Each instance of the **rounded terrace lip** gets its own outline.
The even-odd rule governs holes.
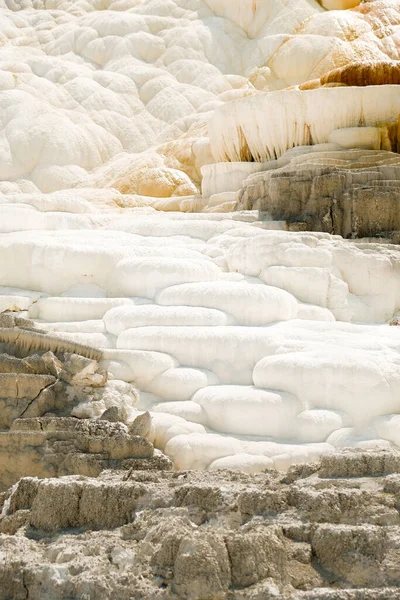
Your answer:
[[[390,416],[396,412],[399,330],[384,324],[392,318],[400,293],[398,286],[399,253],[397,247],[351,241],[321,233],[270,231],[228,216],[224,219],[200,218],[196,215],[128,213],[121,220],[118,215],[92,221],[93,229],[84,237],[81,230],[63,229],[75,215],[41,213],[53,230],[8,233],[0,240],[3,282],[20,288],[4,288],[3,301],[20,302],[39,327],[73,343],[103,348],[102,366],[115,378],[135,383],[140,390],[139,409],[152,412],[151,440],[182,468],[218,468],[222,464],[256,471],[271,466],[285,470],[295,461],[308,462],[345,444],[361,444],[360,435],[379,447],[398,441],[398,421]],[[30,281],[37,291],[23,292],[30,272]],[[148,268],[143,276],[140,259]],[[60,256],[68,256],[68,261],[60,262]]]

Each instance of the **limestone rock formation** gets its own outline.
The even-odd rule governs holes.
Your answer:
[[[21,417],[38,417],[50,412],[54,412],[60,415],[69,414],[74,407],[74,388],[105,388],[108,373],[100,370],[97,361],[84,355],[101,357],[102,352],[49,335],[45,332],[31,327],[32,323],[6,313],[0,314],[0,325],[7,323],[8,327],[0,327],[0,378],[1,386],[0,399],[1,411],[0,424],[2,428],[9,428],[15,419]]]
[[[222,467],[254,472],[273,467],[284,470],[294,463],[312,461],[343,446],[390,448],[400,444],[400,421],[398,417],[399,330],[388,324],[399,317],[399,247],[388,239],[354,241],[324,233],[310,233],[304,220],[288,224],[298,231],[287,231],[287,221],[260,221],[258,211],[242,211],[231,214],[141,214],[128,212],[121,215],[100,214],[90,221],[92,230],[85,230],[88,215],[57,214],[57,229],[54,216],[40,212],[50,230],[34,230],[35,224],[14,220],[16,232],[0,236],[1,302],[10,311],[18,302],[20,317],[30,316],[43,333],[23,329],[29,354],[46,354],[45,340],[52,341],[54,354],[66,347],[69,354],[87,353],[83,374],[70,372],[60,385],[69,387],[65,409],[48,408],[43,412],[88,419],[104,417],[138,428],[131,433],[145,435],[181,469],[213,469]],[[296,160],[299,168],[309,149],[296,148],[278,160],[281,166]],[[106,385],[82,385],[87,377],[97,379],[100,371],[108,370]],[[363,169],[371,153],[346,151],[339,154],[357,157]],[[381,169],[388,175],[396,168],[396,158]],[[98,371],[86,370],[92,359],[98,364]],[[151,413],[151,426],[146,425],[146,412]],[[59,256],[67,257],[60,272]],[[21,352],[14,343],[12,356]],[[361,225],[371,217],[366,211]],[[24,291],[28,283],[36,289]],[[373,172],[371,182],[379,177]]]
[[[400,146],[400,4],[393,0],[0,0],[0,559],[0,600],[290,600],[390,600],[399,598],[400,338],[399,158]]]
[[[266,216],[274,220],[292,222],[304,222],[307,230],[322,231],[347,237],[367,238],[372,237],[389,237],[394,232],[400,232],[400,155],[382,151],[355,150],[312,153],[307,154],[306,149],[304,154],[291,160],[287,166],[251,175],[244,181],[237,204],[238,209],[256,209],[265,212]]]
[[[221,470],[214,473],[143,471],[120,472],[106,471],[97,478],[70,476],[53,479],[23,478],[0,498],[1,518],[0,600],[21,600],[27,597],[37,600],[72,597],[81,600],[89,596],[94,600],[158,598],[168,600],[234,600],[278,598],[296,600],[396,600],[400,583],[397,565],[400,528],[398,497],[400,489],[400,453],[344,451],[314,464],[292,467],[285,476],[272,470],[255,476]]]
[[[236,100],[221,106],[214,112],[210,126],[210,141],[216,162],[253,161],[260,162],[273,160],[282,156],[286,151],[298,146],[322,144],[330,141],[330,136],[334,130],[358,127],[375,127],[382,123],[395,123],[397,132],[397,123],[400,110],[400,97],[397,85],[370,85],[366,86],[337,86],[303,90],[295,89],[259,94]]]
[[[80,419],[68,417],[40,417],[32,418],[16,419],[8,432],[0,432],[0,491],[5,489],[27,474],[42,478],[73,474],[96,476],[106,469],[168,469],[172,467],[171,462],[158,451],[154,452],[153,445],[144,437],[137,435],[130,435],[123,424],[91,419]]]
[[[52,335],[43,330],[34,329],[33,323],[10,313],[1,313],[0,321],[0,355],[0,491],[15,483],[19,478],[28,475],[44,478],[68,474],[78,474],[96,476],[104,469],[171,469],[171,462],[159,452],[154,453],[153,445],[146,439],[151,427],[151,418],[148,412],[139,413],[134,405],[139,394],[131,384],[107,381],[107,372],[98,367],[102,352]]]

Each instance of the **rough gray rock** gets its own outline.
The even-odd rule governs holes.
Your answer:
[[[129,431],[132,435],[136,435],[147,436],[150,430],[151,426],[151,414],[147,411],[136,417],[134,421],[129,425]]]
[[[113,405],[104,411],[100,417],[100,420],[104,420],[115,423],[118,422],[124,422],[124,419],[121,413],[122,413],[121,409],[117,405]]]
[[[400,158],[398,154],[382,151],[352,150],[344,152],[339,151],[307,154],[291,161],[289,164],[278,169],[254,174],[247,178],[240,193],[237,206],[238,210],[258,209],[274,220],[287,221],[289,226],[297,223],[309,230],[326,232],[347,237],[364,237],[387,236],[400,230]]]

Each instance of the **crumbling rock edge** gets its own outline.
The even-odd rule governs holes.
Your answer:
[[[153,444],[146,438],[152,425],[149,412],[139,413],[135,406],[139,393],[132,384],[120,381],[108,381],[108,373],[100,368],[101,351],[59,338],[33,327],[33,322],[11,313],[0,313],[0,493],[24,476],[47,478],[69,475],[81,475],[96,477],[106,469],[172,470],[172,462],[160,452],[154,450]]]

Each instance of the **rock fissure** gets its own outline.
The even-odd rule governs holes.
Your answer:
[[[19,418],[23,418],[25,414],[29,409],[39,398],[42,394],[44,391],[54,389],[57,384],[58,383],[50,383],[50,384],[46,386],[40,391],[38,395],[29,402],[27,406],[21,414]],[[19,396],[18,387],[18,378],[16,383],[17,387],[17,397]],[[40,423],[40,427],[42,428],[41,425]]]

